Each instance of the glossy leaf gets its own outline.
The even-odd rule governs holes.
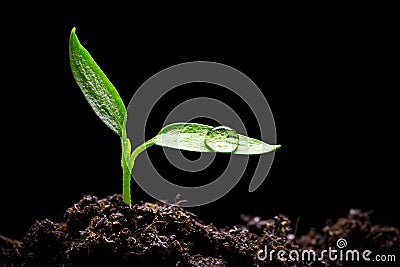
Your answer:
[[[217,146],[212,149],[207,143],[207,137],[214,127],[206,125],[194,123],[175,123],[164,127],[152,141],[156,145],[176,149],[199,152],[210,152],[228,153],[244,155],[261,154],[270,152],[280,147],[280,145],[271,145],[259,140],[239,134],[237,134],[238,140],[237,146],[235,150],[228,152],[225,148],[228,146],[232,146],[232,140],[237,140],[230,135],[226,140],[226,146]],[[223,147],[222,149],[218,150],[218,147]],[[221,140],[218,142],[222,142],[225,140]]]
[[[82,92],[94,111],[107,126],[120,136],[122,136],[124,129],[124,122],[126,111],[126,109],[116,89],[93,59],[89,53],[80,43],[75,32],[75,27],[71,32],[69,46],[69,50],[70,64],[73,75]]]

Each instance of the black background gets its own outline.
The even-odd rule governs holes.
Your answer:
[[[208,205],[191,209],[205,221],[222,226],[240,223],[240,213],[262,216],[266,218],[282,213],[289,215],[294,221],[300,216],[299,229],[300,233],[312,226],[321,228],[327,219],[346,215],[350,208],[375,209],[375,222],[399,226],[398,211],[398,188],[394,185],[399,176],[395,166],[398,157],[394,145],[396,139],[393,130],[398,121],[394,95],[398,87],[395,77],[392,34],[384,27],[392,22],[371,17],[351,20],[341,16],[289,19],[290,16],[272,20],[264,16],[253,16],[250,20],[238,14],[222,18],[205,13],[198,15],[190,13],[159,17],[151,12],[139,18],[141,10],[121,19],[118,13],[98,14],[94,17],[78,16],[72,11],[68,14],[43,15],[33,14],[19,18],[19,23],[4,25],[2,32],[2,170],[0,181],[0,234],[19,239],[35,220],[46,218],[60,222],[66,208],[76,202],[85,194],[92,194],[102,197],[121,191],[120,147],[119,138],[101,123],[86,102],[71,74],[68,56],[68,40],[71,28],[76,27],[79,38],[119,91],[126,105],[137,88],[152,75],[163,69],[179,63],[201,60],[219,62],[234,67],[248,76],[262,89],[275,117],[278,141],[283,146],[277,153],[268,178],[254,194],[246,192],[257,157],[251,159],[246,175],[232,191],[218,201]],[[146,131],[151,135],[156,133],[177,99],[182,96],[177,88],[171,96],[163,98],[153,112]],[[240,102],[228,102],[242,117],[252,136],[259,137],[257,126]],[[133,200],[153,200],[132,183]],[[211,86],[205,84],[202,91],[184,95],[188,97],[219,93]],[[204,175],[204,183],[198,175],[192,184],[204,184],[219,169],[215,167]],[[161,168],[166,168],[173,181],[176,170],[160,159]],[[152,157],[162,150],[153,146],[149,152]],[[220,157],[221,169],[226,160]],[[187,185],[190,178],[180,182]]]

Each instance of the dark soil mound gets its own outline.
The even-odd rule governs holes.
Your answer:
[[[353,209],[347,218],[340,219],[335,223],[328,224],[321,234],[312,229],[309,234],[299,237],[296,241],[291,231],[291,222],[284,216],[278,216],[268,220],[262,220],[258,217],[241,216],[246,224],[219,229],[212,225],[206,225],[193,214],[178,206],[159,203],[140,203],[129,206],[124,204],[119,194],[100,200],[92,196],[86,196],[66,212],[65,217],[66,221],[58,224],[48,220],[36,221],[20,243],[0,236],[0,266],[268,266],[309,266],[309,262],[297,260],[280,261],[274,256],[263,261],[257,260],[257,252],[265,248],[288,251],[306,249],[314,249],[318,252],[330,246],[334,247],[339,238],[344,238],[355,248],[390,253],[398,255],[400,246],[400,234],[396,228],[370,224],[369,214]],[[340,262],[331,262],[327,260],[314,262],[312,266],[340,265]]]

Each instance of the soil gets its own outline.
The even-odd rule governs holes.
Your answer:
[[[46,219],[34,223],[21,242],[9,239],[0,235],[0,266],[310,266],[309,261],[281,261],[274,256],[263,261],[257,260],[257,252],[265,248],[288,251],[292,250],[313,249],[318,253],[329,247],[336,247],[337,239],[342,238],[347,239],[349,249],[369,250],[381,253],[399,256],[400,246],[400,231],[394,227],[373,224],[370,219],[370,212],[363,212],[359,210],[350,210],[349,216],[333,221],[328,221],[327,225],[319,232],[312,228],[307,235],[295,237],[292,231],[292,223],[286,216],[280,215],[268,220],[242,215],[243,224],[220,229],[210,224],[204,224],[196,215],[177,205],[169,205],[162,203],[139,203],[129,206],[123,203],[121,195],[115,195],[102,199],[92,196],[86,196],[66,211],[65,222],[57,223]],[[311,266],[338,266],[347,265],[354,266],[354,262],[329,261],[327,257],[322,261],[313,262]]]

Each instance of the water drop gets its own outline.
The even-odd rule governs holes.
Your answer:
[[[228,153],[232,152],[236,150],[239,144],[239,137],[235,130],[225,126],[218,126],[208,131],[204,141],[206,146],[212,150],[216,152],[224,152]]]

